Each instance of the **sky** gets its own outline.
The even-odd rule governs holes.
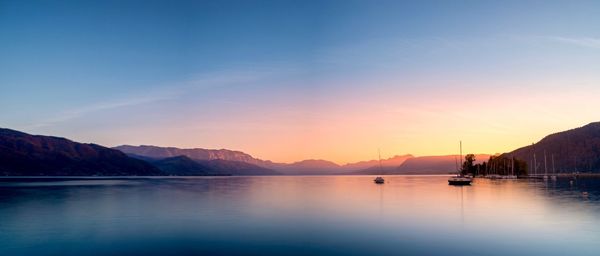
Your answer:
[[[600,6],[600,1],[176,1],[0,1],[0,126],[35,134],[62,136],[77,141],[112,146],[128,144],[241,150],[256,157],[281,162],[291,162],[307,159],[323,159],[344,163],[377,158],[379,148],[383,157],[410,153],[417,156],[456,154],[460,140],[466,153],[501,153],[536,142],[548,134],[581,126],[600,119]]]

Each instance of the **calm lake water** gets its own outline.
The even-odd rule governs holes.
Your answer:
[[[0,255],[163,255],[167,254],[248,255],[280,254],[291,255],[317,254],[376,255],[600,255],[600,182],[596,179],[579,179],[571,185],[568,179],[553,181],[500,180],[496,181],[479,179],[467,187],[449,187],[445,176],[387,176],[385,185],[375,185],[370,176],[274,176],[270,177],[212,177],[16,182],[0,181]]]

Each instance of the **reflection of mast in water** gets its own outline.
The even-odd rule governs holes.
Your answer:
[[[464,228],[464,206],[463,193],[463,189],[465,189],[461,186],[460,190],[461,192],[461,223]]]
[[[460,222],[462,227],[464,227],[464,198],[463,191],[464,187],[462,185],[460,188]],[[457,191],[457,198],[458,196],[458,189]]]
[[[383,187],[385,186],[378,186],[380,191],[379,202],[379,218],[383,223]]]

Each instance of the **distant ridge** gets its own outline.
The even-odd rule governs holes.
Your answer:
[[[445,156],[427,156],[417,157],[409,159],[400,166],[394,172],[394,174],[442,174],[455,173],[457,169],[457,160],[459,165],[465,159],[460,159],[460,155],[447,155]],[[489,160],[490,154],[475,154],[476,162],[481,162]]]
[[[271,161],[265,161],[255,158],[250,155],[243,152],[225,149],[210,149],[196,148],[184,149],[173,147],[164,147],[145,145],[136,146],[128,145],[122,145],[113,148],[121,151],[127,154],[131,154],[141,156],[155,158],[166,158],[180,156],[186,156],[195,160],[214,160],[218,159],[231,161],[244,162],[268,168],[274,165]]]
[[[379,160],[371,160],[367,161],[363,161],[354,163],[350,163],[342,166],[343,169],[356,171],[359,170],[364,170],[374,168],[379,168]],[[414,157],[414,156],[410,154],[404,155],[397,155],[387,159],[381,159],[381,164],[384,168],[397,167],[403,164],[407,160]]]
[[[162,171],[143,161],[131,158],[119,151],[94,144],[86,144],[74,142],[64,138],[48,136],[33,135],[0,127],[0,175],[9,176],[125,176],[134,176],[161,175]]]
[[[315,175],[334,174],[338,174],[341,170],[341,166],[337,164],[330,161],[318,159],[310,159],[296,162],[289,164],[277,164],[277,170],[285,174],[294,175]]]
[[[251,165],[255,167],[247,166],[246,170],[256,169],[264,171],[269,170],[276,173],[290,175],[332,175],[345,174],[364,175],[387,174],[445,174],[455,171],[456,161],[457,156],[445,156],[415,157],[409,154],[403,155],[397,155],[390,158],[381,160],[382,169],[379,165],[379,160],[370,160],[340,165],[330,161],[319,159],[312,159],[304,160],[288,164],[282,163],[277,163],[252,157],[251,155],[243,152],[224,149],[217,150],[213,149],[194,148],[190,149],[182,149],[174,147],[163,147],[143,145],[139,146],[123,145],[114,148],[122,151],[131,156],[142,159],[145,158],[166,158],[180,156],[186,156],[197,162],[209,160],[221,160],[221,165],[212,164],[217,168],[220,166],[226,166],[225,161],[234,161],[239,163],[232,166],[240,166],[239,162]],[[479,155],[477,160],[483,160],[482,156],[487,159],[490,155]],[[224,170],[219,169],[214,171],[224,172]]]
[[[149,162],[167,174],[180,176],[191,175],[278,175],[281,174],[271,169],[247,162],[227,159],[255,159],[244,153],[238,151],[224,150],[215,150],[216,153],[211,150],[199,149],[190,149],[190,150],[174,148],[163,148],[152,146],[142,146],[138,147],[132,146],[122,146],[113,148],[123,150],[131,157]],[[183,155],[170,156],[177,153],[188,153]],[[192,156],[203,157],[198,160]],[[227,158],[222,159],[218,157]]]
[[[271,169],[248,163],[239,161],[234,161],[219,159],[214,159],[212,160],[195,160],[198,162],[209,167],[213,172],[217,172],[218,174],[241,175],[280,175],[281,173]]]
[[[460,161],[458,155],[447,155],[445,156],[429,156],[413,157],[407,158],[400,166],[385,166],[381,169],[376,166],[367,169],[349,173],[350,174],[375,175],[380,174],[388,175],[399,174],[446,174],[455,172],[456,170],[457,161]],[[477,162],[487,161],[490,155],[488,154],[476,154]]]
[[[217,172],[213,171],[210,167],[199,163],[193,160],[186,156],[177,156],[173,157],[155,160],[157,159],[152,160],[148,159],[146,160],[158,168],[167,175],[186,176],[203,176],[217,174]]]
[[[584,126],[548,135],[538,142],[533,145],[526,146],[504,154],[503,156],[511,157],[513,156],[527,162],[529,167],[529,173],[532,173],[532,165],[533,155],[535,152],[537,159],[538,166],[537,173],[539,174],[544,171],[544,153],[546,151],[548,168],[551,169],[551,159],[554,154],[555,168],[557,172],[576,172],[574,171],[596,172],[600,172],[600,122],[594,122]]]

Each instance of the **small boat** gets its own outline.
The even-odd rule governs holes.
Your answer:
[[[488,176],[490,177],[489,178],[493,180],[497,179],[501,179],[502,177],[501,175],[493,174]]]
[[[459,186],[466,185],[471,185],[473,178],[469,176],[464,176],[457,167],[457,172],[456,176],[450,177],[448,180],[449,185],[455,185]],[[462,162],[462,142],[460,142],[460,156]]]
[[[462,176],[453,176],[455,177],[451,177],[448,179],[449,185],[459,185],[457,186],[466,185],[471,185],[471,183],[473,179],[471,178],[466,177]]]
[[[377,184],[384,184],[385,182],[384,178],[380,176],[379,176],[375,178],[374,181]],[[379,160],[379,162],[380,172],[384,173],[383,172],[383,170],[381,162],[380,150],[378,150]]]

